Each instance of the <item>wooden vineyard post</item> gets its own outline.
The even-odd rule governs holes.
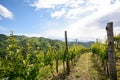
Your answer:
[[[66,66],[66,70],[68,76],[70,71],[69,61],[68,50],[68,46],[67,35],[67,31],[65,31],[65,46],[66,44],[65,49],[66,51],[65,52],[67,57]]]
[[[106,29],[107,33],[108,43],[108,56],[109,70],[110,80],[117,80],[116,66],[114,52],[114,45],[113,32],[113,22],[108,22],[110,23],[107,23]]]

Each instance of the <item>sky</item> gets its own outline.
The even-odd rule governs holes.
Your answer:
[[[14,34],[17,35],[25,35],[31,37],[43,37],[47,38],[54,39],[64,40],[64,31],[67,31],[69,41],[75,41],[75,39],[78,39],[78,41],[94,41],[97,39],[101,40],[102,41],[106,39],[106,32],[105,28],[108,22],[113,22],[114,32],[114,34],[116,34],[120,33],[120,0],[0,0],[0,34],[4,34],[8,35],[10,34],[10,30],[14,31]]]

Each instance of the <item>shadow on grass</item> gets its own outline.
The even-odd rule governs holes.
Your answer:
[[[51,80],[64,80],[66,76],[66,74],[64,73],[60,73]]]
[[[102,65],[101,65],[102,63],[100,61],[98,61],[98,59],[95,57],[95,55],[92,54],[91,56],[91,60],[93,62],[93,67],[97,72],[98,75],[97,77],[99,78],[97,80],[108,80],[107,74],[105,74],[105,72],[103,68]],[[95,80],[96,80],[96,79]]]

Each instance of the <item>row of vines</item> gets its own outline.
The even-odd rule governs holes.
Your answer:
[[[71,45],[69,45],[69,52],[68,56],[66,56],[65,49],[65,43],[54,43],[54,45],[52,46],[48,44],[44,44],[41,46],[37,45],[40,44],[39,41],[34,42],[36,41],[33,40],[29,41],[23,41],[20,43],[18,43],[18,40],[11,36],[10,35],[6,41],[7,44],[5,48],[4,46],[4,50],[0,49],[0,55],[1,53],[0,60],[0,79],[18,80],[42,80],[55,79],[55,76],[59,74],[60,73],[65,73],[66,75],[66,58],[68,58],[70,62],[70,67],[74,66],[76,62],[80,55],[86,51],[90,50],[86,48],[75,44]],[[42,49],[43,47],[42,46],[46,47],[43,49]]]
[[[101,74],[102,72],[105,77],[106,78],[110,78],[110,74],[109,76],[110,72],[109,68],[108,55],[108,41],[107,40],[103,43],[99,41],[98,41],[93,44],[92,43],[91,50],[93,54],[94,55],[92,55],[94,59],[95,57],[96,62],[100,64],[98,65],[101,65],[101,70],[102,70]],[[117,62],[120,58],[120,52],[119,54],[120,50],[120,35],[115,35],[114,38],[114,47],[115,45],[114,50],[115,61]]]

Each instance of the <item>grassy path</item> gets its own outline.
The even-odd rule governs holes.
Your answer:
[[[106,79],[100,79],[100,76],[101,78],[103,77],[98,74],[100,73],[94,68],[95,66],[93,65],[95,65],[92,60],[92,53],[86,53],[82,55],[81,56],[78,62],[77,62],[75,67],[73,68],[75,69],[72,69],[69,76],[67,76],[65,80],[104,80]]]

